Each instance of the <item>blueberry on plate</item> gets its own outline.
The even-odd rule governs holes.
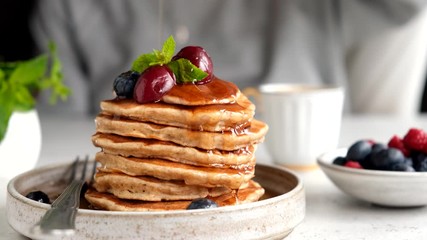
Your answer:
[[[197,198],[199,199],[195,199],[188,205],[187,210],[198,209],[205,209],[216,208],[218,207],[217,203],[209,199],[205,198]]]
[[[359,140],[350,146],[349,150],[348,148],[347,156],[346,156],[348,160],[357,161],[359,162],[363,160],[368,156],[372,149],[372,143],[366,140]]]
[[[45,203],[49,204],[50,202],[50,200],[47,194],[41,191],[32,191],[26,195],[26,197],[35,201],[42,202],[40,203]]]
[[[127,72],[122,73],[115,79],[113,84],[113,88],[117,96],[121,98],[132,98],[133,96],[134,89],[136,82],[138,79],[140,75],[138,72],[131,71],[127,71]]]

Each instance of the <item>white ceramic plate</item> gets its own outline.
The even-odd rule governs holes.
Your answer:
[[[256,179],[266,190],[266,195],[264,199],[254,203],[203,210],[190,210],[147,212],[117,212],[83,209],[79,209],[76,220],[76,233],[73,237],[65,239],[206,239],[267,239],[271,238],[280,239],[285,237],[303,220],[305,213],[305,195],[303,186],[300,179],[294,174],[286,169],[259,164],[256,168]],[[36,169],[22,174],[11,180],[8,185],[7,208],[7,218],[10,225],[18,232],[31,238],[29,230],[42,216],[51,205],[36,202],[28,199],[23,196],[30,191],[41,190],[49,194],[54,194],[64,189],[64,183],[62,179],[69,165],[63,164]]]
[[[317,161],[321,168],[332,182],[345,193],[358,199],[379,205],[391,207],[414,207],[427,205],[427,172],[408,172],[388,171],[357,169],[336,165],[331,162],[338,156],[345,156],[348,150],[343,148],[320,155]]]

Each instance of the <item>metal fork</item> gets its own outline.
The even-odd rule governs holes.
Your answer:
[[[78,208],[79,208],[81,191],[86,181],[86,176],[88,161],[88,157],[85,158],[82,172],[80,178],[76,178],[76,174],[79,163],[79,159],[78,156],[72,165],[72,170],[70,179],[70,183],[61,195],[52,203],[51,207],[42,218],[30,231],[30,233],[34,239],[40,239],[57,238],[61,236],[72,236],[75,232],[75,220]],[[95,161],[92,168],[91,179],[92,182],[96,169],[96,161]]]

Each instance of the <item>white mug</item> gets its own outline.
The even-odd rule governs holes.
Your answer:
[[[344,96],[344,91],[342,87],[336,86],[305,84],[296,84],[273,83],[269,84],[264,84],[259,87],[260,98],[257,98],[261,117],[269,126],[269,130],[265,138],[265,144],[270,155],[274,163],[296,170],[307,170],[317,168],[316,159],[319,155],[327,151],[337,148],[340,133]]]

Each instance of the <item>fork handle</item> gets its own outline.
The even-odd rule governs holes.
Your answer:
[[[32,232],[35,238],[44,238],[47,236],[53,236],[70,235],[74,234],[75,230],[75,220],[77,212],[80,202],[80,197],[81,191],[85,181],[81,180],[74,180],[64,191],[52,204],[50,209],[49,209],[38,223],[33,227]]]

